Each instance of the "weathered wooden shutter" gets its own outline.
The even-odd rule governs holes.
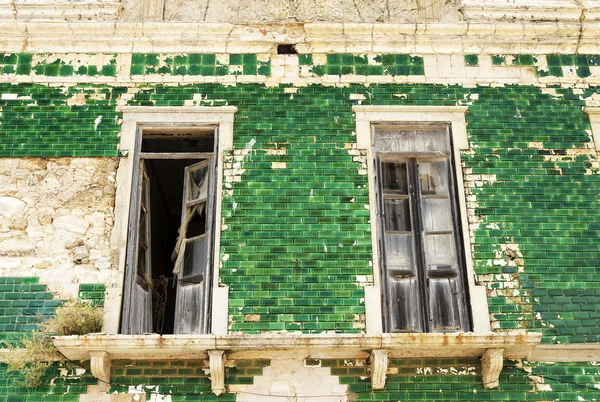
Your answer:
[[[213,197],[214,158],[212,158],[186,167],[185,172],[182,208],[182,222],[179,232],[179,236],[174,254],[176,258],[174,273],[179,277],[176,299],[174,333],[208,333],[209,325],[208,319],[211,264],[212,259]]]
[[[383,255],[386,286],[387,314],[387,325],[391,332],[423,332],[422,305],[420,291],[420,281],[418,269],[418,256],[416,252],[415,223],[411,212],[414,208],[414,183],[410,179],[411,167],[408,160],[390,161],[378,161],[381,186],[383,241]]]
[[[457,235],[454,217],[456,213],[451,201],[452,190],[450,176],[451,171],[450,161],[447,157],[443,159],[420,159],[416,161],[418,173],[419,205],[423,262],[426,284],[426,297],[428,301],[428,326],[430,332],[440,332],[457,331],[462,329],[460,313],[461,304],[464,305],[463,293],[457,249]]]
[[[123,306],[122,334],[139,334],[152,332],[152,285],[151,248],[151,237],[150,188],[151,184],[144,160],[140,160],[137,169],[137,184],[132,191],[132,203],[129,233],[129,245],[126,272],[126,289]]]
[[[380,221],[382,241],[382,276],[384,283],[384,313],[387,332],[440,332],[468,330],[468,318],[463,281],[458,212],[451,160],[449,134],[445,128],[420,130],[400,129],[388,129],[378,132],[375,139],[375,150],[377,154],[377,171],[381,214]]]

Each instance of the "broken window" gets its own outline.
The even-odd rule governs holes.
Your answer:
[[[373,138],[379,208],[379,232],[383,286],[384,313],[384,324],[387,332],[435,332],[468,331],[471,326],[465,297],[464,266],[455,181],[453,166],[450,125],[429,124],[395,126],[373,125]]]
[[[210,332],[210,298],[213,249],[215,185],[217,128],[176,132],[138,132],[138,151],[135,156],[131,202],[121,332],[127,334],[157,333],[164,334],[205,333]]]

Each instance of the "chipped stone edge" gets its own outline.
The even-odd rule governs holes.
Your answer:
[[[274,53],[277,43],[293,43],[300,53],[363,53],[376,52],[415,53],[438,53],[442,49],[447,53],[552,53],[589,54],[600,53],[600,43],[597,39],[600,31],[600,22],[584,20],[561,22],[498,22],[418,23],[414,24],[368,23],[355,24],[343,23],[307,23],[303,25],[273,24],[267,28],[256,25],[235,25],[227,23],[176,23],[146,22],[142,23],[86,22],[48,22],[30,21],[26,22],[0,21],[0,32],[4,33],[0,41],[0,52],[87,52],[116,53],[145,52]],[[270,35],[259,34],[261,29],[267,29]]]

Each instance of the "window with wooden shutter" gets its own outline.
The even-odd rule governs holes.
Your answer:
[[[379,209],[379,237],[381,257],[384,326],[387,332],[438,332],[469,331],[470,323],[465,290],[464,265],[459,213],[453,165],[450,125],[435,124],[403,125],[373,125],[373,139]]]

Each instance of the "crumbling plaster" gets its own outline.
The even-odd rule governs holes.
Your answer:
[[[106,283],[117,257],[109,245],[109,234],[112,228],[115,190],[115,177],[118,160],[110,158],[24,158],[20,159],[0,159],[0,276],[36,276],[61,298],[76,297],[79,283]]]

